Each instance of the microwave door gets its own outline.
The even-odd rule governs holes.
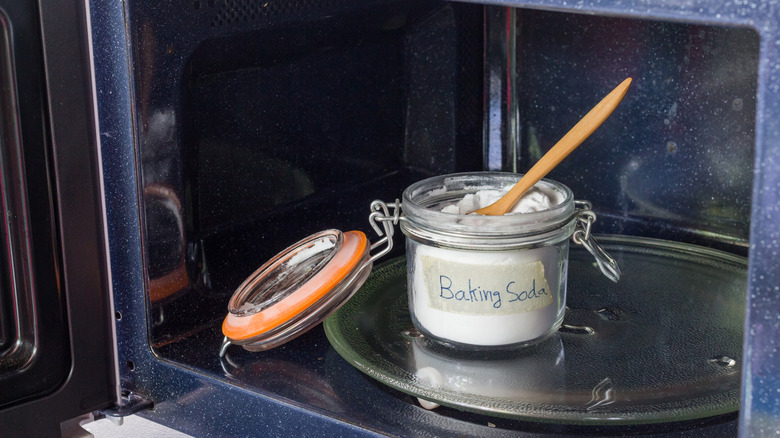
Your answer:
[[[17,436],[66,436],[72,419],[112,405],[118,399],[113,321],[105,246],[104,209],[99,189],[100,171],[89,60],[85,2],[0,0],[0,197],[5,213],[0,231],[0,417],[0,435],[12,431]]]

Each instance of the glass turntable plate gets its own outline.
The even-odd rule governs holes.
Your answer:
[[[747,259],[698,246],[642,238],[600,237],[600,243],[618,261],[624,275],[617,285],[602,277],[589,254],[573,244],[569,262],[567,312],[561,330],[534,347],[510,351],[461,352],[426,339],[413,328],[407,306],[405,259],[399,258],[377,267],[358,293],[324,323],[327,336],[340,355],[365,374],[393,388],[422,399],[468,411],[525,420],[579,424],[637,424],[698,419],[737,411],[739,406]],[[429,379],[431,371],[439,378]]]

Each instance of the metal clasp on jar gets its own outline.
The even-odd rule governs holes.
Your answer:
[[[370,245],[372,251],[384,244],[385,247],[371,256],[369,261],[372,262],[390,252],[393,247],[393,238],[395,231],[395,226],[399,223],[401,215],[401,201],[397,199],[389,205],[382,200],[374,200],[371,204],[371,213],[369,216],[369,221],[372,227],[381,239]],[[390,213],[390,207],[393,207],[393,214]]]
[[[572,236],[572,241],[576,244],[582,245],[595,259],[600,271],[608,278],[616,283],[620,278],[621,272],[617,263],[598,243],[591,233],[592,224],[596,221],[596,215],[592,210],[592,204],[588,201],[579,201],[575,200],[577,226],[575,231]]]

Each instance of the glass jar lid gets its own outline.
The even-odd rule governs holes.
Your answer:
[[[363,284],[371,270],[369,255],[370,246],[364,233],[357,231],[342,232],[338,230],[326,230],[307,237],[292,245],[267,262],[252,274],[237,288],[228,304],[229,312],[222,325],[223,333],[231,344],[242,345],[246,350],[261,351],[280,345],[300,335],[319,323],[344,303]]]

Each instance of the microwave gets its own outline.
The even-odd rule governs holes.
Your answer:
[[[780,366],[775,345],[780,333],[780,260],[776,224],[780,222],[779,54],[780,14],[771,2],[570,1],[529,0],[458,2],[435,0],[199,0],[0,2],[2,107],[1,186],[5,215],[0,324],[0,434],[12,436],[78,436],[80,422],[97,417],[140,416],[195,436],[452,436],[734,436],[768,436],[780,429]],[[594,205],[596,235],[623,266],[624,278],[613,287],[580,273],[591,264],[571,250],[568,310],[561,331],[527,362],[499,366],[475,357],[460,357],[455,368],[489,380],[495,393],[504,373],[520,373],[525,385],[549,385],[529,398],[509,399],[510,410],[495,404],[495,394],[480,395],[475,403],[446,400],[436,409],[424,409],[403,376],[384,370],[380,336],[348,353],[333,346],[332,318],[276,348],[258,352],[225,343],[221,328],[231,296],[248,275],[291,243],[323,229],[362,230],[376,240],[368,220],[372,200],[396,200],[413,183],[434,176],[484,170],[523,173],[604,94],[626,77],[634,78],[630,90],[610,119],[548,175]],[[385,328],[405,318],[403,309],[381,308],[353,328],[368,337]],[[394,247],[358,294],[403,264],[403,235],[397,234]],[[641,295],[625,307],[588,308],[596,301]],[[599,338],[601,327],[619,328],[608,343]],[[402,273],[393,286],[402,297],[406,285]],[[576,318],[593,320],[596,336]]]

